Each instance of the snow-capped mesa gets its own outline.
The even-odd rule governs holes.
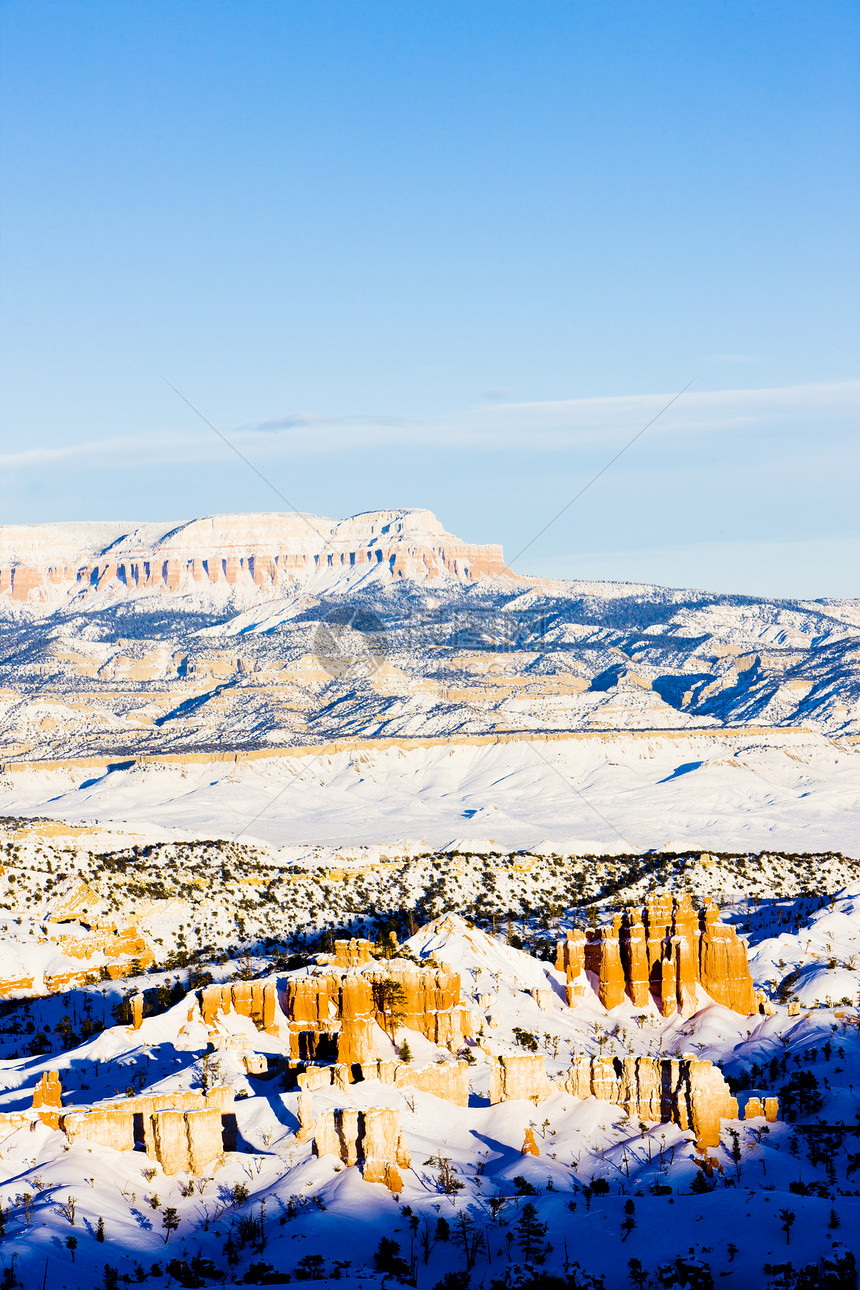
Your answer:
[[[445,576],[466,583],[488,576],[511,575],[504,565],[500,547],[469,544],[448,533],[429,510],[372,511],[343,520],[295,513],[228,514],[212,516],[174,525],[105,523],[74,523],[0,527],[0,599],[37,613],[62,607],[87,608],[156,597],[189,607],[240,605],[282,595],[313,580],[317,587],[371,572],[392,578],[431,579]]]

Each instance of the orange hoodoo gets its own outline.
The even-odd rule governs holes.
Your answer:
[[[608,1009],[629,998],[636,1007],[645,1007],[653,996],[665,1017],[677,1011],[684,1016],[691,1015],[697,1008],[697,985],[701,985],[714,1000],[746,1016],[756,1012],[756,995],[747,962],[746,947],[732,928],[718,922],[718,910],[712,904],[696,912],[686,894],[679,896],[659,895],[647,901],[643,908],[614,915],[611,924],[584,932],[572,932],[558,945],[557,968],[565,972],[572,997],[572,984],[585,969],[597,977],[599,998]]]

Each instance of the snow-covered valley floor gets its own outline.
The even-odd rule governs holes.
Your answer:
[[[860,746],[808,732],[772,731],[766,734],[727,732],[660,734],[605,733],[561,738],[482,742],[396,743],[385,748],[358,744],[332,752],[304,752],[246,760],[149,761],[12,772],[0,776],[0,813],[104,824],[136,831],[149,838],[214,836],[283,845],[399,845],[409,842],[436,848],[469,839],[488,840],[505,849],[546,847],[563,851],[637,851],[678,848],[810,851],[829,849],[860,856]]]

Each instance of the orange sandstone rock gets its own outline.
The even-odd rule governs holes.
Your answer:
[[[533,1128],[526,1128],[523,1145],[521,1149],[521,1155],[526,1155],[539,1156],[540,1152],[535,1140]]]
[[[615,915],[611,925],[568,935],[558,946],[557,967],[567,973],[569,1003],[575,996],[569,985],[580,967],[580,936],[584,936],[582,960],[586,969],[597,977],[597,992],[605,1007],[612,1008],[628,997],[637,1007],[646,1006],[652,997],[666,1018],[678,1011],[685,1017],[696,1011],[698,985],[719,1003],[749,1016],[757,1010],[757,1000],[747,963],[746,948],[733,929],[718,923],[718,912],[712,904],[697,913],[686,893],[676,897],[660,894],[648,900],[641,911],[628,910],[624,915]]]
[[[32,1102],[33,1109],[37,1111],[42,1122],[54,1128],[59,1127],[60,1112],[62,1108],[62,1089],[58,1072],[52,1071],[44,1074],[35,1087]]]
[[[132,1029],[139,1030],[141,1026],[143,1018],[144,995],[140,992],[131,997],[130,1004],[132,1019]]]
[[[542,1099],[550,1095],[553,1090],[544,1068],[544,1054],[518,1054],[512,1053],[489,1057],[490,1071],[489,1095],[491,1105],[505,1101],[527,1099]]]
[[[394,1192],[403,1189],[399,1168],[410,1168],[410,1155],[404,1143],[398,1110],[391,1108],[371,1108],[363,1111],[350,1108],[333,1108],[322,1113],[315,1122],[313,1152],[318,1156],[329,1154],[336,1155],[346,1165],[359,1165],[363,1176],[368,1182],[382,1182]]]
[[[562,1087],[576,1097],[594,1096],[622,1107],[627,1115],[652,1123],[673,1122],[683,1129],[693,1129],[700,1146],[719,1146],[721,1118],[737,1118],[738,1108],[719,1069],[709,1062],[690,1059],[668,1059],[630,1056],[624,1059],[605,1057],[580,1057],[562,1079]]]
[[[348,940],[335,940],[335,966],[340,967],[348,967],[359,966],[369,961],[372,956],[370,942],[365,939],[352,938]]]

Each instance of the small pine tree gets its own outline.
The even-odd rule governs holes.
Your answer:
[[[96,1240],[102,1244],[105,1240],[105,1230],[103,1217],[99,1217],[97,1225],[96,1236]]]
[[[627,1238],[636,1226],[634,1214],[635,1210],[635,1205],[632,1199],[628,1199],[625,1203],[625,1218],[622,1223],[622,1244]]]
[[[66,1239],[65,1243],[71,1254],[73,1264],[75,1261],[75,1253],[78,1243],[77,1237],[71,1234]]]
[[[796,1219],[796,1212],[786,1209],[779,1210],[779,1217],[781,1221],[781,1226],[786,1236],[786,1245],[790,1244],[790,1231]]]
[[[408,1041],[404,1041],[399,1050],[399,1055],[401,1062],[409,1064],[413,1060],[411,1050],[409,1046]]]
[[[837,1230],[840,1226],[840,1219],[834,1207],[831,1207],[828,1228],[831,1230]]]
[[[533,1262],[541,1263],[546,1256],[546,1245],[544,1239],[547,1232],[547,1224],[540,1222],[536,1207],[530,1202],[526,1202],[522,1209],[520,1219],[517,1225],[517,1234],[524,1261],[528,1263]]]
[[[177,1209],[173,1207],[166,1207],[162,1215],[162,1224],[165,1230],[164,1242],[167,1243],[171,1232],[177,1230],[179,1226],[179,1218]]]
[[[628,1269],[630,1280],[637,1290],[643,1290],[649,1276],[638,1258],[631,1258],[628,1262]]]

